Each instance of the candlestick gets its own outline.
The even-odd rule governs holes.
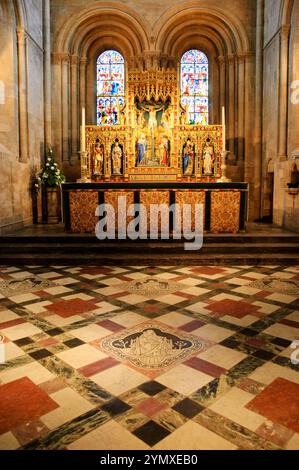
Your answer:
[[[82,116],[81,133],[81,152],[85,152],[86,150],[86,143],[85,126],[85,109],[83,106],[82,111]]]

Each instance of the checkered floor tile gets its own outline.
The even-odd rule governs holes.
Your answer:
[[[0,449],[165,449],[169,450],[234,449],[299,449],[299,353],[299,267],[272,266],[124,267],[12,267],[0,267],[0,403]]]

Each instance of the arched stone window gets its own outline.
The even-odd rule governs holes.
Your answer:
[[[184,53],[181,59],[180,66],[180,78],[181,100],[181,104],[187,111],[187,124],[194,124],[207,125],[209,122],[209,62],[207,57],[203,52],[193,49]]]
[[[125,64],[123,56],[118,52],[114,50],[107,50],[98,56],[97,63],[97,125],[115,125],[119,124],[119,119],[120,111],[123,107],[125,103]]]

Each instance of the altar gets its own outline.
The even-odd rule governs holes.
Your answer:
[[[147,209],[152,204],[171,206],[176,203],[183,211],[183,206],[201,204],[203,208],[203,227],[206,232],[217,233],[234,233],[245,230],[247,215],[248,185],[244,183],[232,183],[226,178],[225,118],[223,109],[221,125],[204,125],[194,121],[187,103],[184,107],[180,99],[177,72],[172,70],[158,70],[154,71],[133,71],[128,73],[126,87],[126,98],[124,102],[116,100],[110,111],[111,115],[102,122],[103,112],[99,104],[98,114],[100,125],[85,125],[85,109],[82,113],[81,140],[81,177],[77,182],[63,185],[63,197],[64,217],[66,230],[79,233],[94,232],[98,218],[94,215],[99,204],[110,204],[117,213],[118,208],[117,201],[120,196],[125,196],[130,204],[143,204]]]

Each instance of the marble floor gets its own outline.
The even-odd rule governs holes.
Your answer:
[[[124,267],[14,266],[0,268],[0,363],[0,449],[57,449],[132,450],[163,449],[168,450],[235,449],[299,449],[299,366],[296,362],[295,340],[299,340],[299,267],[273,266]]]

